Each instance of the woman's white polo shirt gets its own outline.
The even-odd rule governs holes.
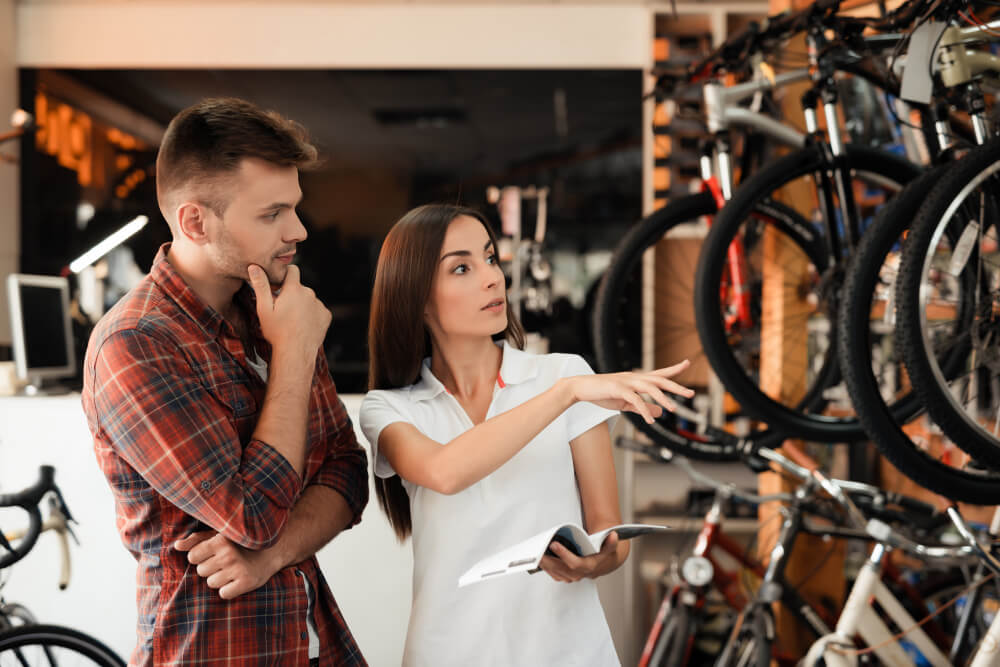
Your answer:
[[[410,499],[414,561],[412,606],[403,662],[406,667],[489,666],[619,665],[593,579],[569,584],[555,582],[547,574],[515,575],[458,589],[459,576],[482,558],[564,521],[584,524],[569,442],[617,413],[581,401],[569,408],[497,471],[459,493],[447,496],[402,480]],[[466,412],[431,372],[426,358],[418,382],[405,388],[368,392],[360,411],[360,425],[373,450],[375,474],[386,479],[396,473],[377,449],[378,437],[385,426],[399,421],[411,423],[430,439],[445,444],[473,426]],[[486,419],[511,409],[549,389],[559,378],[594,373],[578,355],[559,354],[537,355],[524,352],[504,343],[501,369]]]

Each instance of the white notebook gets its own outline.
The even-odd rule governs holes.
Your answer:
[[[549,545],[554,540],[559,541],[578,555],[587,556],[598,553],[605,539],[610,532],[615,531],[621,541],[649,533],[667,531],[667,526],[640,524],[625,524],[611,527],[593,534],[587,534],[585,530],[574,524],[560,524],[482,560],[471,567],[459,580],[459,587],[515,573],[537,571],[539,564]]]

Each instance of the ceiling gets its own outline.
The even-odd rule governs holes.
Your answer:
[[[334,165],[370,165],[421,173],[503,173],[534,162],[573,161],[575,156],[640,145],[642,74],[638,71],[599,70],[441,71],[401,70],[62,70],[64,74],[165,125],[176,112],[204,97],[234,95],[276,110],[304,124],[328,161]]]

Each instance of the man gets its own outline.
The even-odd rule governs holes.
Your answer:
[[[157,197],[173,238],[160,249],[149,275],[102,319],[92,335],[86,356],[83,401],[98,460],[115,496],[118,530],[137,562],[138,642],[130,664],[269,665],[356,665],[365,664],[313,555],[336,534],[358,522],[368,499],[367,461],[332,382],[321,347],[331,316],[311,290],[301,285],[293,254],[307,234],[294,210],[301,198],[297,171],[315,164],[316,152],[299,125],[237,99],[207,99],[181,112],[168,126],[157,159]]]

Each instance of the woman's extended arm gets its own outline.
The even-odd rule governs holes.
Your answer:
[[[661,408],[672,409],[673,403],[664,395],[665,390],[689,397],[691,391],[668,379],[687,368],[687,361],[674,366],[647,373],[624,373],[574,376],[561,379],[543,393],[510,410],[483,422],[450,441],[444,448],[407,422],[395,422],[383,428],[378,438],[378,449],[399,476],[413,483],[443,494],[457,493],[487,476],[509,460],[549,424],[577,401],[588,401],[609,409],[634,411],[650,422],[661,413]],[[660,405],[647,404],[639,394],[647,394]]]

